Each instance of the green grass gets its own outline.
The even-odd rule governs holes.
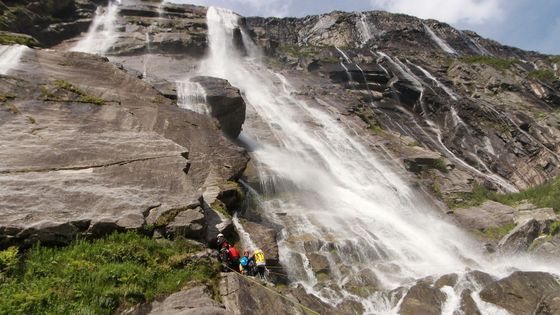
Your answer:
[[[488,238],[498,241],[504,237],[506,235],[513,229],[516,227],[516,223],[511,223],[498,227],[494,227],[486,229],[481,233]]]
[[[479,185],[474,185],[472,192],[462,194],[460,198],[464,201],[456,202],[448,202],[448,205],[453,208],[477,206],[488,200],[492,200],[507,205],[514,205],[526,200],[540,208],[553,208],[556,212],[560,212],[560,177],[556,177],[556,178],[545,184],[529,188],[518,193],[500,194],[489,190]]]
[[[556,221],[551,224],[549,233],[552,237],[553,236],[560,233],[560,221]]]
[[[507,59],[489,56],[475,55],[471,56],[464,56],[459,59],[464,62],[474,64],[472,63],[483,64],[488,65],[496,69],[501,70],[507,70],[511,68],[517,61],[516,59]]]
[[[535,70],[528,73],[528,77],[532,79],[536,79],[546,81],[554,81],[556,78],[555,72],[553,70],[547,69],[543,69],[545,70]]]
[[[551,56],[549,57],[551,61],[551,62],[555,63],[560,64],[560,55],[554,55],[556,56]]]
[[[73,101],[81,103],[89,103],[97,105],[105,105],[105,100],[91,95],[89,95],[77,87],[67,81],[63,80],[55,80],[54,83],[55,88],[68,91],[77,95],[77,99],[68,99],[58,96],[53,93],[55,91],[50,91],[48,87],[43,85],[40,87],[42,99],[46,101],[60,101],[64,102]]]
[[[79,240],[64,248],[49,248],[38,245],[14,259],[14,248],[0,252],[0,269],[2,276],[0,284],[0,314],[112,314],[140,302],[153,300],[154,298],[180,290],[187,282],[196,281],[213,285],[218,271],[217,265],[209,260],[190,260],[189,253],[199,250],[183,240],[170,241],[155,240],[133,233],[117,233],[92,242]]]
[[[0,102],[6,102],[6,101],[15,99],[16,97],[15,95],[3,93],[0,93]]]

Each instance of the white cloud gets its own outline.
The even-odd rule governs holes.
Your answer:
[[[397,13],[403,13],[416,16],[422,18],[431,18],[451,23],[482,24],[494,19],[502,19],[504,12],[502,5],[502,0],[408,0],[369,0],[374,7]]]

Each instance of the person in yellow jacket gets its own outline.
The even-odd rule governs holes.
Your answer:
[[[264,254],[261,249],[256,249],[253,253],[252,258],[254,259],[256,266],[256,274],[258,274],[261,278],[265,278],[267,269],[266,268],[266,262]]]

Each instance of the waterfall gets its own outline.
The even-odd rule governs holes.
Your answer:
[[[198,69],[198,74],[215,76],[225,79],[241,90],[248,105],[248,117],[240,139],[249,139],[253,144],[251,154],[263,182],[263,216],[283,227],[279,244],[281,260],[291,278],[302,284],[307,291],[332,304],[353,300],[362,303],[368,314],[395,312],[387,296],[378,293],[362,299],[346,289],[345,285],[361,271],[373,272],[383,288],[388,290],[401,286],[409,287],[418,278],[455,272],[461,274],[468,268],[482,269],[495,275],[506,276],[513,267],[529,270],[553,270],[550,265],[521,257],[491,258],[484,256],[479,244],[465,232],[441,218],[431,203],[403,180],[391,166],[387,164],[329,111],[327,100],[308,101],[298,98],[296,89],[283,74],[270,71],[253,56],[244,57],[236,49],[232,39],[234,30],[239,27],[239,16],[228,10],[210,7],[207,13],[209,53]],[[327,279],[313,274],[313,258],[318,256],[326,258],[330,269]],[[457,303],[449,301],[450,308]]]
[[[201,114],[209,114],[210,112],[206,103],[206,92],[200,84],[196,82],[192,82],[188,80],[180,81],[176,82],[178,98],[178,106],[182,108],[188,109]]]
[[[25,51],[29,50],[28,46],[20,45],[12,45],[8,46],[4,45],[0,45],[0,75],[6,75],[10,72],[18,67],[21,58]]]
[[[239,235],[244,248],[249,249],[252,253],[255,249],[259,248],[258,247],[251,238],[250,233],[246,232],[243,226],[239,220],[238,213],[235,213],[232,221]]]
[[[430,37],[442,50],[451,55],[458,55],[458,53],[446,42],[435,34],[431,28],[424,24],[424,28],[426,32]]]
[[[117,39],[116,28],[116,22],[118,17],[119,5],[121,4],[121,0],[114,1],[110,0],[108,5],[106,8],[100,7],[97,8],[94,18],[85,37],[80,40],[70,51],[76,51],[89,53],[103,55],[114,45]]]
[[[474,53],[481,55],[493,56],[493,54],[488,51],[485,47],[481,45],[478,41],[473,39],[473,38],[461,31],[458,32],[461,37],[471,49]]]
[[[364,13],[360,13],[360,18],[357,24],[358,31],[360,35],[361,39],[361,47],[364,47],[373,37],[372,32],[369,25],[367,19],[367,15]]]

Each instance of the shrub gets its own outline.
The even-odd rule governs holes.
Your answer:
[[[529,72],[528,77],[532,79],[535,79],[547,81],[553,81],[557,78],[553,70],[547,69],[543,69],[545,70],[536,70]]]
[[[0,273],[2,274],[9,275],[14,272],[17,266],[19,261],[18,254],[18,248],[16,247],[11,247],[5,250],[1,251],[0,252]]]

